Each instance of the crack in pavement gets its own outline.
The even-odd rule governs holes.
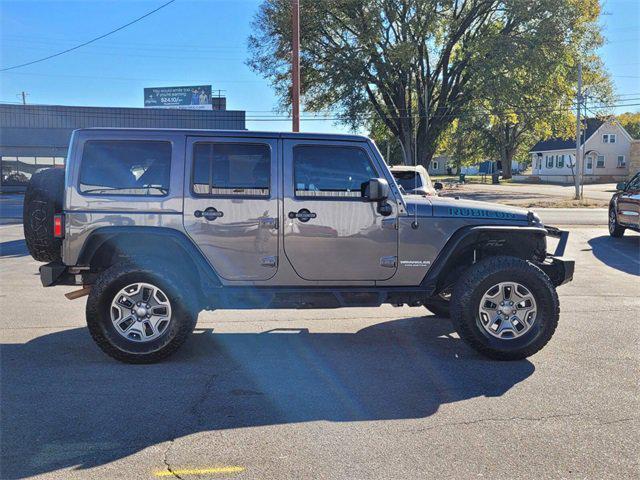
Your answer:
[[[168,455],[170,450],[173,445],[175,438],[171,438],[173,439],[170,439],[166,449],[165,449],[163,457],[163,461],[165,465],[168,472],[176,478],[182,480],[183,480],[182,477],[175,472],[174,471],[171,466],[168,459]]]
[[[485,418],[467,421],[446,423],[423,428],[402,430],[402,432],[416,433],[426,431],[448,427],[465,426],[489,422],[498,422],[521,421],[537,422],[551,419],[566,418],[581,416],[580,412],[571,414],[557,414],[539,417],[519,417],[519,416],[504,418]]]
[[[186,412],[188,416],[195,417],[197,421],[200,421],[198,409],[198,406],[205,401],[208,396],[210,388],[213,384],[215,379],[218,375],[216,374],[212,374],[208,376],[203,389],[196,401],[192,403],[192,404]],[[166,466],[166,470],[177,479],[183,480],[183,478],[173,470],[170,464],[168,456],[171,449],[176,439],[180,427],[187,422],[186,418],[177,422],[172,429],[174,433],[170,435],[167,447],[164,452],[163,457],[163,462]]]

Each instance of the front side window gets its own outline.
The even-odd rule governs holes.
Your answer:
[[[598,155],[597,158],[596,164],[596,168],[604,168],[605,166],[605,157],[602,155]]]
[[[432,164],[432,168],[435,172],[436,171],[438,170],[438,166],[439,166],[437,161],[433,161]]]
[[[269,146],[265,144],[231,143],[211,143],[199,142],[194,145],[193,156],[193,192],[197,195],[228,196],[255,196],[264,197],[269,196],[270,173],[271,163],[271,151]]]
[[[616,135],[614,134],[603,134],[603,143],[616,143]]]
[[[360,198],[365,184],[371,179],[377,177],[368,155],[363,149],[355,147],[325,146],[297,146],[293,150],[295,194],[300,197],[345,197]]]
[[[82,194],[107,195],[164,196],[168,194],[170,179],[171,151],[171,143],[163,141],[113,140],[86,141],[84,146],[79,178],[79,189]]]
[[[565,156],[563,155],[558,155],[556,158],[556,167],[559,168],[563,168],[564,166]]]
[[[617,158],[617,167],[620,168],[624,168],[626,165],[625,156],[623,155],[618,155]]]

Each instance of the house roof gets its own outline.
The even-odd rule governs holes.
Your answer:
[[[566,139],[558,138],[552,138],[550,139],[538,141],[530,150],[530,152],[552,151],[572,149],[576,147],[576,142],[575,138]],[[586,130],[583,136],[582,143],[589,139],[602,125],[605,122],[596,118],[589,118],[585,120],[586,126]]]

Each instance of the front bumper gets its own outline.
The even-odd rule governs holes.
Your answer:
[[[555,227],[545,226],[548,236],[559,239],[555,252],[552,254],[548,254],[544,262],[538,266],[549,276],[552,282],[556,287],[572,281],[575,267],[575,261],[563,256],[565,252],[569,234],[569,232],[561,230]]]

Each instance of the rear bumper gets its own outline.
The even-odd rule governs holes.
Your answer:
[[[63,285],[87,285],[93,283],[94,275],[86,271],[81,271],[77,268],[70,268],[60,262],[52,262],[40,266],[39,270],[41,282],[44,287]]]

